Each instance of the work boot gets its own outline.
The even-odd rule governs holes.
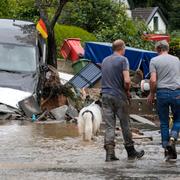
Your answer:
[[[168,155],[168,151],[165,147],[164,154],[165,159],[167,159]]]
[[[165,161],[170,161],[170,157],[171,155],[169,153],[168,149],[166,147],[164,153]]]
[[[168,154],[166,158],[166,161],[176,161],[177,157],[176,147],[175,140],[174,138],[170,138],[169,142],[166,148],[167,148],[168,152]]]
[[[115,155],[115,153],[114,146],[112,145],[105,145],[106,155],[106,162],[114,161],[119,160]]]
[[[144,150],[138,151],[135,150],[134,146],[125,146],[126,152],[127,150],[128,158],[129,160],[140,159],[144,154],[145,153]]]

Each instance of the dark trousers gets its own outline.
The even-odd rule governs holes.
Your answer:
[[[157,107],[160,121],[161,133],[162,141],[162,145],[165,149],[167,145],[169,140],[169,137],[173,137],[176,139],[177,139],[179,134],[180,128],[180,90],[174,90],[162,89],[157,91]],[[173,115],[173,126],[169,134],[169,117],[170,107]]]
[[[131,130],[129,126],[129,120],[128,105],[126,101],[119,98],[111,95],[103,94],[102,97],[102,104],[103,114],[103,118],[105,122],[105,145],[115,145],[114,139],[115,139],[116,118],[116,114],[118,118],[119,118],[123,136],[125,146],[131,146],[135,143],[132,140],[132,134]]]

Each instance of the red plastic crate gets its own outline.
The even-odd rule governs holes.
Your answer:
[[[67,42],[64,42],[63,46],[61,47],[60,52],[64,59],[68,59],[70,52],[71,48],[69,46]]]
[[[84,55],[84,50],[82,46],[81,45],[81,40],[78,38],[68,38],[70,39],[65,39],[62,47],[61,48],[60,52],[64,59],[69,59],[73,61],[74,62],[75,62],[81,58],[79,57],[83,57]]]

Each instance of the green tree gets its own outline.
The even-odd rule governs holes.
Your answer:
[[[123,39],[125,42],[127,46],[128,46],[145,49],[150,50],[154,49],[153,48],[153,46],[152,42],[147,41],[142,38],[144,37],[142,37],[144,33],[150,32],[144,22],[140,21],[133,21],[129,18],[128,18],[126,14],[121,11],[121,14],[118,15],[116,21],[118,22],[112,26],[110,26],[102,27],[96,34],[97,39],[100,41],[112,42],[113,41],[117,39]]]
[[[8,18],[10,14],[10,8],[9,1],[7,0],[1,0],[0,7],[0,18]]]
[[[90,32],[93,32],[97,38],[98,41],[102,41],[111,42],[118,38],[122,38],[129,46],[146,48],[147,49],[151,49],[151,42],[143,41],[141,37],[145,30],[147,32],[148,30],[146,26],[143,22],[138,21],[134,23],[126,14],[126,9],[123,4],[111,1],[112,0],[103,0],[99,1],[91,0],[78,0],[67,3],[67,5],[64,9],[60,21],[66,24],[71,24],[82,27]]]
[[[14,1],[16,2],[15,8],[16,7],[13,14],[13,18],[25,20],[35,21],[35,23],[38,19],[40,14],[39,15],[39,11],[35,5],[35,0],[18,0]],[[12,11],[13,11],[14,7],[11,7]]]
[[[0,7],[0,18],[12,18],[16,19],[23,20],[37,21],[37,20],[39,16],[39,12],[37,8],[36,8],[34,4],[35,4],[34,0],[1,0]]]
[[[176,0],[172,0],[175,2],[173,2],[171,11],[169,13],[170,25],[170,29],[173,30],[180,30],[180,2]]]
[[[104,24],[110,26],[116,23],[114,17],[116,17],[120,10],[121,10],[120,5],[111,1],[112,0],[74,0],[71,2],[67,3],[67,5],[64,9],[61,17],[61,21],[63,24],[74,25],[82,28],[87,30],[88,32],[92,32],[96,31]]]
[[[173,31],[171,34],[170,49],[170,54],[172,54],[179,57],[180,59],[180,31]]]

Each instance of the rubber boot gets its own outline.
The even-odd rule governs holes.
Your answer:
[[[164,152],[164,156],[166,160],[168,156],[168,151],[166,147],[165,149]]]
[[[134,146],[125,146],[125,148],[127,152],[128,158],[129,160],[140,159],[144,154],[145,153],[144,150],[138,151],[135,150]]]
[[[176,146],[175,139],[174,138],[170,138],[169,142],[166,148],[167,148],[168,152],[168,154],[166,158],[166,161],[176,161],[177,157]]]
[[[115,153],[114,146],[112,145],[105,145],[106,155],[106,162],[114,161],[119,160],[115,155]]]

